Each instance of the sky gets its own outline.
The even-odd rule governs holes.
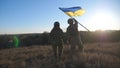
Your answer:
[[[66,29],[68,26],[67,20],[71,17],[68,16],[59,9],[57,8],[62,7],[64,7],[65,8],[78,6],[82,7],[85,11],[85,14],[81,16],[75,17],[74,18],[91,31],[100,30],[120,30],[120,0],[0,0],[0,34],[13,34],[30,33],[37,33],[50,32],[53,27],[53,25],[55,21],[59,21],[60,22],[60,26],[63,31],[66,32]],[[79,25],[78,30],[79,28],[79,31],[85,30],[83,27]]]

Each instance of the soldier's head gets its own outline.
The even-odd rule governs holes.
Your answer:
[[[73,18],[69,18],[68,20],[68,24],[72,25],[74,22]]]
[[[59,27],[60,26],[59,22],[56,21],[54,24],[54,27]]]

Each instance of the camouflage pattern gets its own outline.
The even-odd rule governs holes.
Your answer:
[[[70,22],[70,24],[67,29],[67,35],[68,41],[71,47],[71,48],[72,53],[75,49],[76,45],[78,45],[79,50],[82,51],[83,47],[81,39],[79,35],[78,28],[78,23],[74,18],[73,21],[69,21],[68,20],[68,24]]]
[[[52,46],[54,53],[55,58],[57,58],[57,55],[59,59],[62,55],[63,47],[63,34],[64,34],[62,30],[62,28],[61,30],[59,26],[54,26],[50,33],[50,38]]]

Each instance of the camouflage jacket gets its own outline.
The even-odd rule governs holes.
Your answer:
[[[50,39],[52,44],[59,44],[63,42],[63,37],[64,33],[63,33],[62,29],[58,28],[60,27],[55,28],[55,27],[51,30],[50,35]]]

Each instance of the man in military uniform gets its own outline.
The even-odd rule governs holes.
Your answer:
[[[79,35],[78,28],[78,23],[74,18],[70,18],[69,20],[68,18],[68,23],[69,25],[67,29],[67,35],[68,41],[70,45],[71,49],[71,54],[73,55],[75,52],[76,45],[78,45],[79,50],[82,52],[83,51],[83,47],[81,39]]]
[[[50,37],[52,46],[54,53],[54,55],[55,59],[59,58],[59,60],[62,56],[63,46],[63,34],[64,34],[61,28],[60,29],[60,25],[59,22],[56,22],[55,21],[54,26],[50,33]]]

